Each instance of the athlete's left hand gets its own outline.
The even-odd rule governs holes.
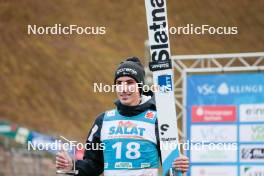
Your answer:
[[[177,158],[176,158],[172,164],[172,166],[176,171],[180,171],[184,173],[188,171],[189,167],[189,158],[185,156],[181,156]]]

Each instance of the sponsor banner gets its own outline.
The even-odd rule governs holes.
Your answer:
[[[242,104],[241,106],[240,104],[239,111],[240,121],[243,122],[264,122],[264,104]]]
[[[31,146],[33,146],[38,150],[48,151],[54,153],[58,152],[57,150],[58,146],[56,145],[58,145],[55,141],[56,139],[50,136],[45,135],[35,132],[31,132],[30,135],[29,144],[30,142]]]
[[[16,134],[15,139],[15,141],[22,144],[26,144],[28,140],[30,132],[28,129],[21,127],[19,127]]]
[[[264,142],[264,124],[257,125],[257,124],[255,125],[240,125],[240,141],[243,142]]]
[[[189,96],[187,94],[187,102],[191,102],[188,104],[199,105],[221,104],[232,105],[238,105],[248,103],[263,103],[264,99],[264,73],[251,73],[249,74],[230,74],[208,75],[192,75],[187,77],[187,82],[188,86],[187,89]]]
[[[28,147],[29,150],[36,150],[48,152],[54,154],[55,154],[61,150],[64,149],[72,156],[73,156],[75,149],[75,147],[71,145],[70,144],[70,143],[66,141],[62,141],[55,138],[51,136],[46,135],[36,132],[32,131],[29,136]]]
[[[224,106],[193,106],[192,109],[192,122],[235,122],[236,120],[236,106],[226,106],[222,105]]]
[[[14,139],[16,135],[17,129],[18,128],[17,125],[13,124],[9,124],[8,122],[0,122],[0,135],[10,138]]]
[[[237,162],[237,151],[235,150],[231,150],[231,147],[228,147],[220,149],[214,148],[204,147],[203,149],[195,148],[192,149],[191,156],[191,162],[216,162],[220,163],[225,162]]]
[[[191,141],[194,142],[236,142],[237,138],[237,126],[235,125],[192,125],[191,128]]]
[[[70,145],[70,143],[66,141],[57,140],[56,138],[50,136],[44,135],[40,133],[36,132],[32,131],[29,136],[28,147],[29,150],[34,150],[45,151],[50,153],[55,154],[58,152],[64,147],[65,150],[72,156],[73,156],[75,149],[75,147]]]
[[[190,170],[191,170],[191,175],[196,176],[234,176],[238,175],[237,172],[237,166],[213,166],[203,165],[201,166],[192,166]]]
[[[259,166],[261,165],[253,165],[241,166],[240,169],[240,176],[264,176],[264,163],[263,165]]]
[[[257,145],[240,145],[240,162],[262,162],[264,165],[264,144],[261,144]]]
[[[259,165],[263,162],[261,145],[264,146],[264,73],[236,73],[232,74],[204,74],[188,75],[186,82],[187,93],[186,100],[186,131],[187,139],[198,144],[204,142],[213,142],[217,144],[226,143],[233,143],[240,147],[233,153],[234,150],[226,151],[219,150],[214,152],[205,150],[204,151],[192,150],[188,150],[187,155],[191,158],[190,167],[200,165],[206,166],[211,166],[211,164],[222,165],[223,162],[234,163],[238,170],[240,169],[240,165]],[[254,167],[251,169],[247,168],[247,172],[242,174],[253,176],[253,175],[260,176],[262,173],[254,172]],[[187,176],[197,176],[197,173],[189,172]],[[220,167],[213,170],[217,172],[222,170]],[[232,175],[238,175],[241,173],[236,173]],[[218,174],[207,174],[213,176]]]
[[[21,144],[27,144],[27,149],[29,150],[33,150],[46,151],[54,154],[58,152],[62,147],[62,143],[68,153],[73,156],[74,151],[74,147],[71,147],[65,140],[64,144],[61,140],[58,140],[55,138],[51,136],[45,135],[37,132],[31,131],[29,129],[22,127],[17,126],[19,125],[9,123],[9,122],[4,121],[0,121],[0,136],[2,136],[10,138]],[[81,158],[82,158],[84,151],[78,151],[78,153],[76,157]]]

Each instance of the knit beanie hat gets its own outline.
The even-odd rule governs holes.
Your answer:
[[[114,84],[119,77],[126,76],[130,77],[136,80],[137,84],[138,82],[140,87],[141,87],[144,85],[144,81],[145,73],[144,68],[139,59],[140,58],[134,57],[129,57],[124,61],[120,63],[115,72]]]

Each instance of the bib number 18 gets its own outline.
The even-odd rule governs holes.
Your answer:
[[[139,152],[140,146],[140,144],[135,142],[129,142],[126,146],[126,152],[125,154],[126,158],[131,159],[138,159],[141,155],[140,150]],[[112,146],[113,149],[116,149],[116,159],[121,159],[122,155],[122,148],[123,144],[122,142],[118,142],[113,145]]]

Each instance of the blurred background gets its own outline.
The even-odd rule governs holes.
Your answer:
[[[145,63],[145,41],[148,39],[144,1],[140,0],[89,0],[85,1],[77,0],[73,1],[67,0],[47,1],[33,0],[0,0],[0,126],[0,144],[0,176],[19,175],[46,175],[50,169],[50,175],[54,175],[52,162],[52,158],[48,154],[24,152],[25,147],[17,144],[23,143],[31,132],[54,137],[61,135],[81,142],[85,141],[88,131],[97,115],[106,110],[114,107],[113,102],[116,98],[114,93],[93,93],[93,83],[101,82],[108,85],[113,83],[113,73],[117,65],[125,58],[129,56],[139,56]],[[201,25],[206,24],[214,26],[238,26],[238,35],[170,35],[172,55],[257,52],[264,51],[264,0],[227,0],[223,1],[217,0],[172,0],[167,2],[169,26],[184,26],[188,24]],[[53,26],[58,23],[66,26],[74,24],[81,26],[106,26],[106,35],[27,35],[27,28],[29,24],[41,26]],[[14,170],[16,155],[22,155],[25,159],[22,164],[22,170]],[[35,170],[31,171],[25,167],[31,163],[38,163]],[[15,136],[19,133],[22,137],[22,141]]]

